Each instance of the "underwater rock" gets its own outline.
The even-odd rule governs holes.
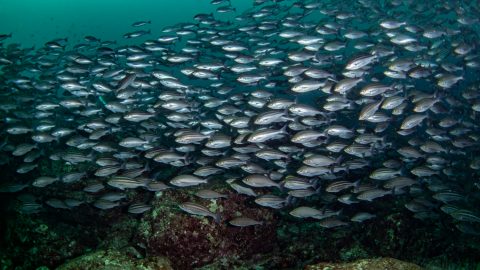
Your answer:
[[[163,257],[151,257],[147,259],[139,259],[133,258],[121,252],[114,250],[101,250],[95,252],[83,255],[64,264],[57,268],[57,270],[74,270],[78,269],[89,270],[128,270],[132,269],[155,270],[169,270],[173,269],[167,259]]]
[[[133,245],[129,241],[132,237],[139,219],[132,216],[121,215],[121,210],[100,212],[87,205],[81,205],[74,211],[62,209],[52,209],[34,214],[26,214],[14,212],[4,215],[5,219],[0,225],[0,229],[4,229],[5,235],[0,241],[0,265],[0,269],[14,269],[5,266],[10,265],[18,270],[29,269],[35,269],[41,265],[53,269],[68,260],[97,249],[113,249],[120,250]]]
[[[40,266],[54,267],[62,263],[68,258],[75,257],[85,253],[91,247],[96,245],[96,238],[93,232],[86,238],[84,231],[80,227],[57,221],[52,223],[52,217],[17,214],[13,216],[8,216],[5,235],[5,243],[1,243],[5,250],[0,250],[7,255],[11,265],[16,269],[34,269]],[[2,261],[2,267],[5,265]],[[11,269],[9,268],[0,268],[3,269]]]
[[[304,269],[309,270],[383,270],[387,269],[392,270],[419,270],[424,269],[419,266],[415,264],[398,260],[393,258],[378,258],[376,259],[364,259],[349,263],[321,263],[313,265],[308,266]]]
[[[342,261],[352,261],[352,260],[364,258],[371,257],[365,249],[365,247],[361,245],[361,243],[355,241],[352,244],[341,249],[340,254]]]
[[[115,249],[117,250],[129,246],[129,241],[133,235],[135,231],[137,225],[137,221],[131,217],[119,216],[118,220],[115,221],[108,230],[108,236],[103,238],[100,244],[99,243],[99,248],[104,249]]]
[[[276,242],[276,221],[272,211],[249,205],[246,201],[246,197],[223,190],[219,190],[229,196],[228,200],[206,200],[197,198],[185,192],[166,191],[153,202],[152,210],[144,214],[139,227],[137,236],[139,244],[145,246],[147,256],[165,255],[170,259],[175,269],[189,269],[209,264],[217,260],[246,259],[272,250]],[[219,223],[208,217],[201,217],[193,216],[181,211],[177,205],[187,201],[191,201],[206,206],[211,212],[220,213],[221,219]],[[243,227],[235,227],[228,224],[229,220],[241,216],[247,216],[253,219],[263,221],[262,225]]]

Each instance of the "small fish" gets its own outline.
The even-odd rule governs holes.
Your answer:
[[[213,213],[210,211],[205,207],[201,205],[190,202],[186,202],[179,205],[180,209],[190,214],[201,216],[203,216],[212,217],[215,221],[216,223],[220,223],[221,218],[219,213]]]
[[[152,206],[141,203],[134,203],[129,206],[127,211],[130,213],[135,214],[140,214],[150,210]]]
[[[170,180],[170,184],[174,185],[175,186],[182,187],[195,186],[201,184],[207,183],[207,179],[203,179],[192,175],[179,175]]]
[[[109,186],[115,187],[121,190],[128,189],[134,189],[140,187],[145,187],[146,183],[133,178],[127,177],[118,176],[114,176],[107,182]]]
[[[95,207],[104,210],[111,209],[116,207],[120,205],[118,202],[113,202],[105,200],[104,200],[98,199],[100,200],[96,200],[93,204]]]
[[[151,34],[151,31],[149,30],[147,31],[141,30],[137,31],[124,34],[124,36],[123,37],[127,39],[135,38],[140,37],[142,36]]]
[[[131,73],[131,74],[124,75],[126,76],[121,80],[120,80],[117,86],[117,91],[123,90],[130,86],[134,81],[137,75],[135,74],[137,73]]]
[[[42,188],[52,184],[60,180],[59,179],[58,177],[54,177],[42,176],[40,177],[39,177],[33,181],[32,186]]]
[[[322,215],[322,211],[309,207],[303,206],[299,206],[301,207],[296,208],[290,212],[290,216],[291,215],[298,218],[309,218],[313,217],[320,216]]]
[[[287,202],[286,199],[273,195],[266,194],[258,197],[255,199],[255,203],[256,203],[259,205],[266,207],[274,208],[275,209],[279,209],[285,206]]]
[[[350,220],[354,222],[358,222],[360,223],[370,219],[372,219],[376,217],[376,215],[365,212],[358,212],[360,213],[356,213]]]
[[[350,70],[356,70],[361,69],[373,63],[377,58],[375,55],[360,55],[362,56],[358,56],[350,60],[345,67],[345,69]]]
[[[258,174],[253,174],[246,177],[242,180],[242,182],[252,187],[276,187],[280,188],[280,184],[273,181],[269,178],[266,176]]]
[[[372,201],[375,199],[391,194],[393,194],[393,190],[391,191],[379,189],[370,189],[372,190],[367,190],[359,194],[357,197],[358,200],[368,201]]]
[[[215,191],[211,190],[204,189],[200,190],[199,190],[194,194],[198,197],[205,199],[215,199],[224,198],[228,198],[228,195],[219,193]]]
[[[332,193],[336,193],[352,187],[358,187],[360,182],[360,180],[355,181],[357,182],[341,181],[337,181],[330,184],[326,187],[325,191]]]
[[[239,227],[244,227],[251,226],[262,225],[263,223],[262,221],[258,221],[247,217],[237,217],[227,222],[231,225]]]
[[[8,34],[0,34],[0,41],[2,41],[8,38],[11,38],[12,37],[12,33]]]
[[[342,221],[334,217],[332,218],[328,218],[324,219],[319,222],[320,226],[326,228],[331,228],[343,226],[349,225],[349,223]]]
[[[151,24],[151,21],[149,20],[147,21],[139,21],[132,23],[131,27],[132,26],[133,27],[139,27],[149,24]]]

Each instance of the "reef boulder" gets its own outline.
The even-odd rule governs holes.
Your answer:
[[[398,260],[393,258],[377,258],[375,259],[363,259],[348,263],[326,263],[326,262],[308,266],[304,269],[309,270],[386,270],[384,269],[393,270],[419,270],[424,269],[419,266],[415,264]]]
[[[157,256],[146,259],[140,259],[134,258],[122,252],[114,250],[101,250],[91,253],[89,253],[69,261],[57,268],[57,270],[76,270],[80,269],[87,270],[135,270],[139,269],[146,270],[173,270],[167,258]]]
[[[251,258],[256,255],[268,252],[274,248],[276,241],[276,219],[272,211],[249,204],[246,197],[226,191],[221,192],[228,193],[229,199],[206,200],[197,198],[187,193],[166,191],[153,202],[152,210],[143,215],[136,238],[139,244],[145,247],[147,256],[165,255],[172,261],[172,265],[177,269],[189,269],[202,266],[220,260],[225,262]],[[199,217],[190,215],[178,209],[178,204],[189,201],[208,207],[211,212],[220,213],[221,220],[218,224],[211,217]],[[264,224],[245,227],[237,227],[229,225],[228,221],[241,215],[260,221]]]

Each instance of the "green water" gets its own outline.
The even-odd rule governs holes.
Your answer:
[[[14,33],[8,43],[20,43],[23,47],[40,46],[50,40],[58,38],[68,38],[72,43],[83,42],[83,36],[91,35],[104,40],[115,40],[121,44],[127,41],[122,36],[127,32],[139,29],[130,26],[133,22],[143,20],[152,20],[152,25],[141,29],[150,29],[152,34],[134,41],[153,39],[161,34],[163,28],[179,23],[193,22],[193,16],[200,13],[209,13],[214,12],[218,6],[211,5],[209,0],[79,0],[0,0],[0,33]],[[240,13],[252,6],[252,1],[240,0],[231,0],[232,4]],[[234,18],[232,14],[216,14],[219,19]]]

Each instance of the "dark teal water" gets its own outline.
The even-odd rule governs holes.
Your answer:
[[[91,0],[68,1],[56,0],[39,1],[35,0],[23,0],[13,1],[1,0],[0,5],[0,33],[13,33],[13,37],[8,42],[21,44],[25,47],[40,46],[46,42],[58,38],[68,38],[71,44],[83,42],[83,36],[90,35],[100,37],[104,40],[115,40],[120,44],[130,42],[122,38],[123,34],[132,30],[131,24],[136,21],[145,20],[151,20],[152,24],[150,28],[152,32],[152,36],[134,40],[136,43],[159,35],[164,27],[174,25],[178,23],[193,22],[194,15],[201,13],[213,13],[218,6],[211,5],[210,1],[194,0],[180,0],[176,1],[166,0],[147,0],[135,1],[127,0],[123,1],[107,0],[103,1]],[[232,5],[241,13],[252,6],[252,1],[240,0],[231,0]],[[217,14],[218,19],[224,19],[235,16],[230,14]]]

